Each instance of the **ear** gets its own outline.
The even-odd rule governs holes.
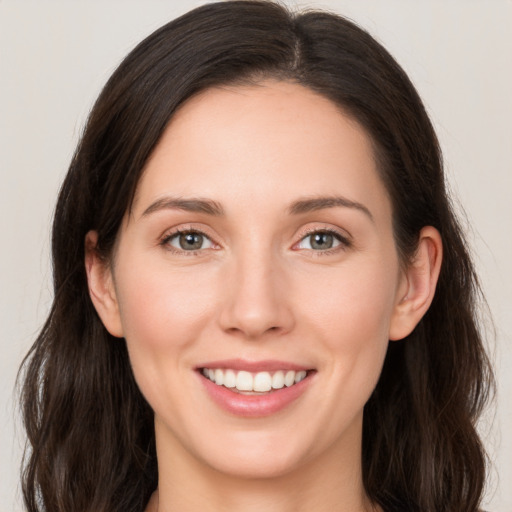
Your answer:
[[[402,276],[402,280],[398,289],[397,300],[391,320],[389,336],[389,340],[401,340],[410,334],[430,307],[433,299],[440,271],[442,259],[442,241],[440,233],[434,227],[428,226],[421,229],[417,250],[411,262]]]
[[[97,248],[97,241],[98,237],[96,231],[89,231],[86,236],[85,241],[85,263],[89,292],[92,302],[106,329],[114,336],[119,337],[123,337],[123,332],[112,272],[110,266],[99,254]]]

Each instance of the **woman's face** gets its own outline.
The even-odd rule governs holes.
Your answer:
[[[333,465],[335,460],[359,460],[363,409],[377,382],[396,318],[395,311],[406,290],[393,238],[390,200],[377,172],[369,139],[364,130],[325,98],[297,84],[269,81],[255,86],[213,88],[189,100],[173,118],[148,163],[138,187],[134,204],[120,231],[113,264],[113,295],[119,309],[118,321],[106,325],[113,333],[125,337],[136,381],[154,411],[158,448],[163,453],[170,452],[175,460],[189,460],[224,472],[250,476],[277,476],[311,464]]]

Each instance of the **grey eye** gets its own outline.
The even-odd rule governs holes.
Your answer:
[[[334,243],[334,238],[332,234],[326,233],[316,233],[310,236],[310,244],[313,249],[317,249],[321,250],[328,249],[332,248]]]
[[[170,238],[169,243],[172,247],[185,251],[194,251],[209,248],[213,245],[210,239],[204,235],[198,232],[189,231],[191,232],[178,233]]]
[[[310,249],[319,251],[322,250],[328,250],[338,246],[342,243],[336,235],[332,233],[325,231],[319,231],[310,234],[303,238],[299,243],[298,248],[303,249]]]

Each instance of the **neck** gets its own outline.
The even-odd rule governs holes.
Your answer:
[[[237,496],[224,496],[223,506],[210,501],[208,505],[190,495],[184,496],[184,493],[178,493],[172,496],[172,499],[167,499],[166,493],[171,490],[163,486],[163,493],[158,488],[153,494],[145,512],[166,512],[186,510],[191,511],[200,510],[204,512],[210,512],[221,510],[245,511],[250,512],[264,509],[273,512],[296,512],[306,510],[318,512],[328,511],[353,512],[383,512],[380,507],[371,503],[365,496],[361,495],[360,499],[348,500],[331,504],[330,506],[324,496],[317,496],[317,499],[306,499],[302,492],[293,491],[292,495],[288,489],[283,500],[283,492],[273,493],[266,489],[250,489],[248,493],[246,487],[241,489]],[[296,497],[290,501],[290,496]]]

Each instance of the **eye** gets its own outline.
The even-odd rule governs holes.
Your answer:
[[[348,246],[349,242],[339,234],[335,232],[327,230],[319,230],[309,233],[307,236],[303,237],[296,247],[299,249],[307,249],[317,251],[324,251],[337,248],[342,245]]]
[[[162,241],[163,245],[169,245],[175,249],[182,251],[187,251],[189,252],[212,248],[214,243],[204,234],[198,231],[184,231],[182,232],[177,232],[168,236]]]

